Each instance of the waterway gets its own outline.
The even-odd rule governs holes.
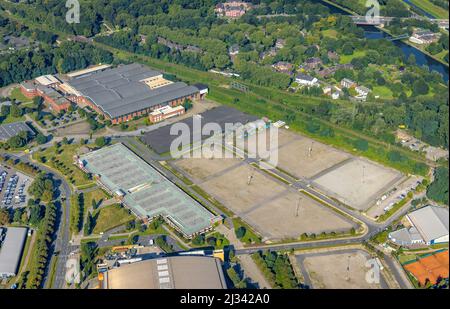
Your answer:
[[[404,0],[402,1],[406,3],[410,6],[413,7],[416,11],[421,13],[423,15],[427,17],[432,19],[436,18],[436,17],[420,8],[421,7],[416,6],[412,1],[408,0]]]
[[[393,43],[401,49],[406,59],[412,54],[414,55],[416,60],[416,64],[420,66],[425,66],[432,70],[437,72],[441,74],[445,82],[449,82],[449,70],[447,66],[429,56],[425,54],[419,50],[411,46],[400,40],[393,41]],[[390,38],[391,36],[384,32],[373,26],[361,26],[365,31],[365,37],[368,39],[373,39]],[[333,5],[323,1],[319,0],[323,5],[329,8],[331,13],[335,14],[350,15],[349,13]]]

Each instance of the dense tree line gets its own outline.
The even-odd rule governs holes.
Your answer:
[[[54,181],[50,175],[42,172],[42,173],[38,174],[28,189],[28,192],[36,198],[38,198],[44,202],[48,203],[52,200],[55,194],[55,190]]]
[[[267,251],[263,252],[261,251],[253,255],[256,262],[263,270],[264,275],[275,285],[275,288],[288,289],[298,288],[299,284],[296,277],[294,273],[287,254],[283,254],[272,251]]]
[[[449,203],[449,169],[445,167],[438,167],[435,171],[434,177],[434,181],[429,186],[427,191],[427,195],[429,198],[441,203],[448,205]]]
[[[45,215],[40,222],[34,250],[35,254],[35,258],[31,259],[29,269],[32,271],[27,275],[26,288],[31,289],[41,288],[46,268],[48,265],[52,241],[53,241],[53,235],[55,231],[55,224],[57,213],[57,206],[53,203],[49,203],[45,208]]]
[[[86,44],[67,41],[62,43],[56,48],[47,45],[39,47],[33,50],[20,50],[10,54],[4,54],[0,55],[0,87],[13,83],[31,79],[44,74],[65,73],[75,70],[84,68],[92,64],[105,63],[111,63],[113,59],[111,53],[105,51]]]

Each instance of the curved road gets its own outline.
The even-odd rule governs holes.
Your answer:
[[[57,262],[53,284],[50,288],[58,288],[56,289],[64,288],[65,284],[65,271],[67,259],[69,255],[76,247],[70,245],[70,200],[72,192],[70,185],[54,171],[29,159],[30,158],[26,155],[19,156],[15,154],[7,153],[7,155],[26,163],[29,163],[37,167],[41,170],[52,175],[54,179],[60,183],[60,194],[65,196],[65,201],[62,201],[60,195],[60,200],[62,208],[60,209],[61,213],[57,231],[56,232],[56,237],[54,245],[54,253],[52,258],[57,258]],[[46,286],[51,278],[47,275],[44,280],[43,286]],[[48,274],[50,274],[51,269],[48,269]]]

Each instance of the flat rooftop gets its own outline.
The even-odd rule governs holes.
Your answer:
[[[0,251],[0,276],[7,276],[7,277],[16,275],[19,267],[23,249],[24,245],[27,235],[27,229],[25,228],[8,227],[6,230],[6,235],[4,240],[1,244]]]
[[[198,256],[175,256],[165,258],[153,259],[126,265],[108,271],[105,275],[104,287],[108,289],[223,289],[227,288],[224,277],[220,260],[212,257]]]
[[[25,131],[30,132],[30,134],[34,135],[34,131],[24,122],[16,122],[12,123],[0,125],[0,140],[7,140],[12,137],[18,135],[20,132]]]
[[[182,82],[174,82],[154,89],[144,82],[151,78],[162,76],[161,72],[153,70],[141,64],[134,63],[132,64],[119,66],[115,68],[109,68],[102,71],[97,71],[78,77],[72,79],[67,83],[71,86],[80,94],[90,100],[111,118],[116,118],[159,105],[165,105],[170,102],[179,98],[195,94],[199,91],[196,87],[188,85]]]
[[[84,155],[80,158],[84,163],[86,170],[93,174],[100,175],[100,181],[112,192],[119,192],[124,193],[124,202],[137,216],[144,217],[164,216],[174,224],[186,235],[192,235],[210,227],[215,222],[216,217],[151,166],[144,161],[122,144],[119,143]]]
[[[413,223],[426,242],[430,242],[436,239],[440,238],[449,234],[449,211],[447,208],[434,206],[427,206],[420,209],[410,213],[408,215],[409,220]]]
[[[247,124],[245,123],[256,121],[258,117],[246,114],[236,109],[225,106],[220,106],[199,114],[202,126],[208,123],[217,123],[224,131],[226,123],[237,124],[235,123]],[[172,143],[178,136],[170,134],[171,126],[168,125],[147,133],[140,139],[146,144],[159,154],[165,153],[170,151],[170,147]],[[177,122],[186,124],[190,129],[192,139],[192,143],[198,142],[200,140],[194,140],[195,136],[197,136],[193,130],[193,117],[197,117],[198,115]],[[209,135],[204,135],[200,134],[202,140],[211,136]]]

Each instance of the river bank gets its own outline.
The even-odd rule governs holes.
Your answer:
[[[448,64],[442,61],[442,60],[415,46],[407,40],[397,40],[392,42],[401,49],[406,59],[412,54],[415,56],[416,61],[416,65],[422,66],[425,65],[431,70],[436,71],[442,75],[445,82],[448,82],[449,78]],[[377,26],[359,26],[364,28],[366,38],[371,39],[391,38],[392,37],[388,30]],[[319,0],[323,5],[330,9],[330,12],[334,14],[351,15],[357,15],[356,13],[330,0]]]

